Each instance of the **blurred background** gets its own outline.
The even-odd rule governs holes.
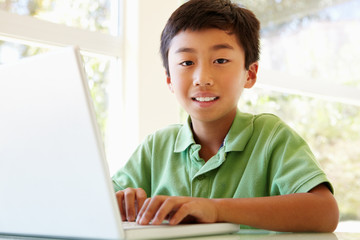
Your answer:
[[[341,213],[341,227],[351,231],[360,231],[357,223],[360,219],[360,49],[360,0],[246,0],[237,2],[250,9],[257,15],[261,22],[261,56],[258,81],[255,87],[244,92],[238,106],[242,111],[254,113],[269,112],[278,115],[299,133],[309,144],[334,186]],[[185,1],[177,0],[62,0],[0,0],[0,64],[10,63],[22,58],[53,50],[63,46],[76,45],[80,47],[99,123],[107,152],[110,172],[113,173],[122,166],[134,149],[146,135],[169,124],[182,122],[186,117],[167,88],[159,52],[160,33],[172,11]]]

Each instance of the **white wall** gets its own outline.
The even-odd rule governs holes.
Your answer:
[[[159,49],[161,32],[171,14],[181,3],[177,0],[124,0],[124,44],[123,49],[124,53],[123,72],[122,77],[126,83],[123,89],[125,108],[124,106],[125,126],[123,130],[125,137],[123,144],[127,149],[120,147],[122,159],[111,159],[110,166],[111,173],[113,172],[124,163],[135,148],[144,138],[147,135],[170,124],[179,122],[179,110],[175,98],[169,90],[166,84],[165,70],[162,65]]]
[[[178,6],[178,1],[174,0],[158,0],[154,1],[140,0],[141,4],[140,3],[139,42],[139,102],[140,124],[139,135],[140,139],[157,129],[178,121],[178,109],[175,98],[168,88],[166,81],[165,71],[163,67],[159,51],[161,31],[165,25],[167,20],[171,14]]]

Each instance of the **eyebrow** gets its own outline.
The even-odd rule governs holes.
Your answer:
[[[232,50],[235,48],[230,45],[225,43],[223,44],[218,44],[211,47],[210,50],[215,51],[223,49],[228,49]],[[194,53],[197,51],[193,48],[182,47],[184,48],[180,48],[174,53]]]
[[[228,49],[232,50],[235,48],[230,45],[225,43],[224,44],[220,44],[214,45],[211,49],[215,51],[218,50],[224,49]]]

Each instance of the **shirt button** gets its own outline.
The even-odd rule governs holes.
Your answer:
[[[201,181],[202,180],[204,180],[206,176],[205,175],[201,175],[196,178]]]

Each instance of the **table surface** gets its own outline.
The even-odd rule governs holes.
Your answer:
[[[322,233],[288,233],[272,232],[260,230],[241,230],[234,234],[220,235],[208,236],[188,238],[181,238],[188,240],[269,240],[273,239],[280,240],[326,240],[351,240],[360,239],[360,233],[348,232]],[[49,239],[51,238],[36,238],[32,237],[12,236],[0,235],[0,240],[42,240]]]

